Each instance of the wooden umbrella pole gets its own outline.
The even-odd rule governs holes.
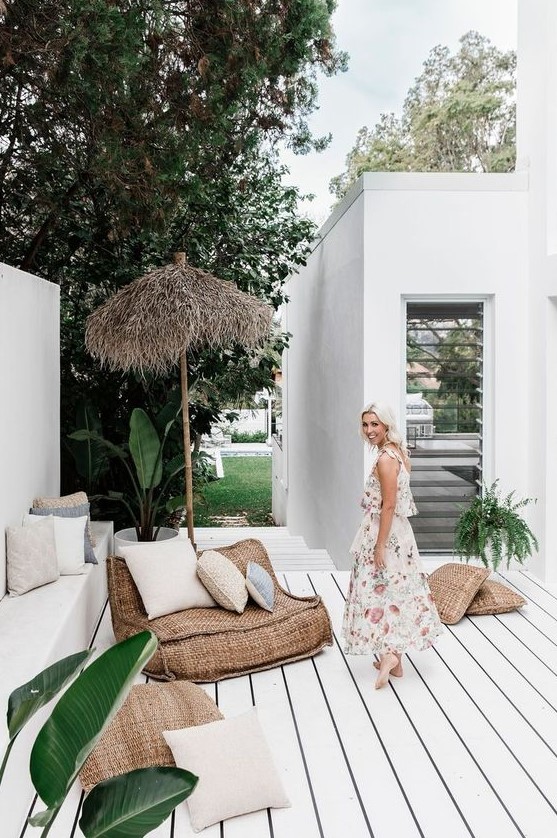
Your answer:
[[[189,414],[188,380],[187,373],[187,355],[185,349],[180,358],[181,370],[182,419],[183,429],[184,452],[185,462],[185,489],[186,513],[188,536],[194,548],[196,547],[194,539],[193,518],[193,491],[192,468]]]

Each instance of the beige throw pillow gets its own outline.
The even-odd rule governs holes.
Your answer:
[[[47,516],[52,522],[54,533],[57,561],[60,575],[77,575],[87,572],[89,566],[85,563],[84,548],[84,533],[87,520],[87,515],[76,518],[63,518],[54,516]],[[23,518],[23,526],[37,526],[37,521],[41,521],[41,516],[26,514]]]
[[[186,539],[176,538],[160,542],[148,542],[121,548],[119,552],[124,558],[141,597],[149,619],[192,608],[206,608],[216,606],[215,601],[196,575],[197,558],[191,543]]]
[[[229,818],[270,807],[284,808],[291,805],[285,792],[255,710],[239,716],[209,723],[198,727],[163,732],[178,767],[187,769],[199,777],[199,782],[187,801],[193,830],[197,833],[208,826]]]
[[[232,561],[217,551],[209,550],[203,552],[197,563],[197,573],[203,584],[219,605],[226,609],[242,614],[247,603],[248,593],[244,576]]]
[[[59,576],[53,522],[51,518],[42,518],[34,527],[7,527],[7,576],[8,592],[13,596],[21,595],[33,589],[57,580]]]

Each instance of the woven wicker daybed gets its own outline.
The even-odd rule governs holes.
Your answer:
[[[217,550],[232,560],[245,576],[248,561],[257,562],[271,574],[275,587],[275,606],[272,614],[249,601],[242,615],[220,608],[192,608],[148,621],[142,601],[124,559],[115,555],[107,559],[108,587],[114,634],[118,642],[146,628],[154,631],[160,645],[144,671],[151,677],[162,680],[185,679],[196,682],[210,682],[254,672],[311,656],[332,643],[332,630],[329,615],[319,596],[297,597],[286,592],[278,583],[266,550],[259,540],[247,539]]]

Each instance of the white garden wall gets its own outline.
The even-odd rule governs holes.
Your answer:
[[[20,524],[22,515],[28,509],[35,495],[58,495],[60,476],[59,452],[60,414],[59,355],[59,287],[44,280],[0,263],[0,389],[2,404],[0,415],[0,528],[3,535],[7,526]],[[0,597],[5,593],[5,540],[3,536],[0,542]]]
[[[532,513],[533,528],[540,537],[541,549],[539,558],[531,569],[548,582],[557,582],[557,343],[557,6],[553,0],[520,0],[518,27],[518,84],[517,149],[518,165],[529,171],[528,262],[530,291],[528,316],[530,327],[528,350],[529,356],[529,372],[528,385],[523,394],[529,413],[529,436],[527,441],[529,485],[529,494],[539,499]]]
[[[339,564],[347,551],[346,530],[355,528],[358,518],[358,496],[363,482],[362,447],[359,442],[357,412],[364,394],[362,354],[364,323],[362,315],[364,299],[363,279],[364,271],[364,205],[362,200],[348,201],[331,218],[323,230],[323,238],[311,256],[306,267],[288,283],[289,299],[284,326],[292,335],[283,370],[283,433],[287,494],[287,523],[291,534],[302,534],[310,547],[326,548]]]
[[[488,353],[486,370],[484,472],[487,481],[499,477],[504,487],[528,490],[528,453],[517,437],[517,426],[528,432],[529,413],[521,393],[528,379],[527,256],[527,176],[523,174],[492,175],[372,173],[363,176],[328,222],[306,268],[290,281],[287,329],[294,334],[287,355],[287,419],[288,503],[287,522],[291,532],[303,535],[310,546],[326,548],[340,569],[350,566],[348,549],[360,516],[358,501],[367,467],[364,447],[358,436],[359,409],[370,399],[388,400],[400,413],[405,393],[405,299],[480,299],[486,301]]]

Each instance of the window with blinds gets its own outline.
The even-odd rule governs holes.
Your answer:
[[[419,549],[424,552],[451,552],[453,547],[455,523],[461,510],[480,490],[482,474],[483,303],[479,302],[408,302],[406,321],[406,431],[412,462],[411,484],[419,515],[412,521]]]

